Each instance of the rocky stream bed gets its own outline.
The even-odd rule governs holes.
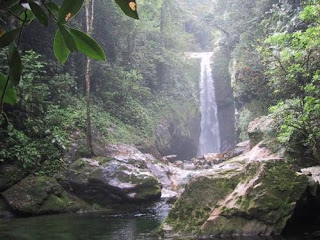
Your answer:
[[[142,213],[156,202],[174,204],[171,210],[161,227],[160,234],[166,239],[177,237],[199,237],[204,238],[242,236],[259,236],[278,235],[304,221],[309,221],[310,225],[317,223],[320,208],[319,191],[320,167],[315,166],[308,168],[298,169],[289,164],[284,148],[276,142],[272,118],[264,117],[251,122],[249,129],[250,141],[238,144],[233,151],[223,154],[213,154],[188,161],[171,161],[170,156],[159,160],[149,154],[143,153],[133,146],[122,144],[103,146],[99,157],[71,159],[64,171],[52,176],[28,175],[21,169],[12,163],[1,167],[1,182],[0,216],[5,218],[79,212],[84,213],[102,212],[108,215],[130,213]]]

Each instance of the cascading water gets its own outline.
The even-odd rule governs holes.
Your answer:
[[[215,87],[214,80],[212,77],[211,60],[213,53],[211,52],[204,52],[202,53],[192,53],[191,58],[201,58],[201,65],[200,88],[200,99],[201,121],[201,131],[199,139],[198,156],[202,156],[208,153],[220,153],[220,138],[218,116],[217,109],[217,105],[215,97]]]

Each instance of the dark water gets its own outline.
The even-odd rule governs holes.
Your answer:
[[[0,239],[25,240],[88,240],[86,239],[99,240],[112,239],[117,240],[124,239],[128,240],[139,239],[157,239],[157,236],[153,232],[161,223],[161,221],[152,215],[138,216],[109,216],[102,214],[75,214],[71,215],[61,215],[37,217],[6,220],[0,220]]]
[[[162,212],[163,213],[156,212],[144,214],[138,214],[111,216],[103,213],[87,214],[81,214],[59,215],[25,218],[11,219],[4,219],[0,220],[0,240],[108,240],[146,240],[159,239],[159,236],[155,234],[155,232],[162,222],[166,214],[167,209]],[[282,238],[282,237],[267,238],[269,240],[303,240],[308,238],[301,237]],[[266,238],[240,238],[243,240],[261,240]],[[320,238],[312,238],[314,239],[320,239]]]

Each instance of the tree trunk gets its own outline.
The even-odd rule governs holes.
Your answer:
[[[91,155],[93,155],[92,133],[91,120],[91,102],[90,95],[91,75],[91,61],[92,60],[87,57],[85,73],[86,90],[86,94],[87,116],[87,128],[86,132],[87,140],[87,146],[89,150]],[[94,0],[87,0],[85,5],[86,21],[86,31],[89,36],[92,32],[93,28],[94,12]]]

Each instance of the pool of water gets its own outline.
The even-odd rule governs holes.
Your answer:
[[[101,213],[99,214],[83,214],[61,215],[36,217],[4,220],[0,220],[0,239],[25,240],[84,240],[88,239],[97,240],[112,239],[117,240],[124,239],[128,240],[139,239],[158,239],[154,232],[161,223],[162,222],[153,215],[137,216],[109,216]]]
[[[151,211],[142,214],[114,215],[113,216],[103,213],[55,215],[25,218],[3,219],[0,220],[0,240],[110,240],[150,240],[159,239],[159,236],[155,233],[165,217],[169,209],[168,207],[162,206],[156,211]],[[279,237],[261,238],[241,238],[241,240],[260,240],[264,239],[273,240],[298,240],[311,239],[306,237],[296,236],[288,238]]]

